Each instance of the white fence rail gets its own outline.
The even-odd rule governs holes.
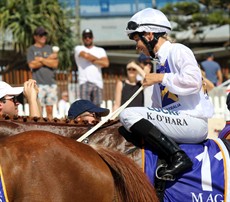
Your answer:
[[[29,106],[27,102],[26,104],[22,105],[21,103],[18,107],[18,112],[19,116],[29,116]],[[55,105],[57,104],[53,105],[53,117],[59,118],[63,118],[68,115],[66,113],[65,115],[63,111],[58,109],[57,105]],[[112,111],[113,101],[111,100],[106,100],[108,101],[103,101],[101,105],[101,107],[106,108],[110,110],[111,113]],[[46,113],[44,109],[43,112],[43,117],[46,117]]]
[[[209,95],[214,107],[214,114],[213,118],[220,118],[226,120],[230,120],[230,113],[228,109],[227,108],[226,101],[227,95],[230,91],[230,86],[228,87],[218,86],[211,91],[210,90]],[[23,105],[25,106],[19,105],[19,115],[22,116],[28,116],[29,114],[29,108],[28,104]],[[112,100],[102,101],[101,107],[106,108],[107,108],[112,112],[113,101]],[[54,105],[53,108],[53,117],[62,118],[66,115],[58,111],[57,105]],[[43,111],[43,116],[46,117],[46,113],[47,112]]]
[[[216,92],[213,92],[209,94],[210,98],[214,106],[214,114],[213,118],[222,118],[226,120],[230,120],[230,114],[226,104],[226,97],[227,97],[226,93],[220,93],[220,91]],[[29,106],[27,103],[23,105],[20,104],[18,107],[20,116],[28,116],[29,114]],[[64,114],[58,110],[56,103],[53,107],[53,117],[61,118],[65,117],[65,114]],[[101,107],[110,109],[111,113],[112,111],[113,102],[112,100],[102,101]],[[43,111],[43,116],[46,117],[46,113],[47,112]]]
[[[214,114],[213,118],[221,118],[225,120],[230,120],[230,113],[228,109],[227,108],[226,102],[227,96],[229,92],[230,88],[229,88],[230,86],[225,87],[223,86],[219,86],[213,89],[213,90],[209,92],[209,95],[214,107]]]

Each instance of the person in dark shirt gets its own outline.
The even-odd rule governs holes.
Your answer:
[[[205,61],[201,62],[201,70],[202,68],[205,72],[207,79],[209,80],[216,86],[220,85],[222,83],[223,79],[221,68],[219,64],[215,61],[214,62],[214,57],[213,53],[209,53],[207,56],[207,59]]]
[[[48,118],[52,118],[53,109],[53,105],[57,103],[57,85],[55,79],[55,70],[57,69],[59,61],[58,60],[58,54],[59,48],[54,46],[54,47],[51,46],[47,44],[46,45],[48,32],[42,27],[37,27],[34,32],[34,44],[29,47],[27,53],[27,61],[28,65],[32,72],[33,79],[36,80],[37,84],[39,88],[39,97],[42,107],[45,107]]]
[[[125,80],[118,80],[116,85],[115,94],[115,100],[113,108],[113,112],[114,111],[126,102],[141,86],[142,85],[141,81],[137,79],[138,72],[141,72],[138,74],[142,74],[143,71],[140,66],[138,66],[136,62],[132,61],[128,63],[126,67],[127,77]],[[143,106],[144,104],[144,96],[142,91],[127,107],[136,106]]]

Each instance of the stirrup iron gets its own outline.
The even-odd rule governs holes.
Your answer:
[[[162,168],[163,169],[166,170],[166,169],[168,165],[166,164],[162,164],[158,166],[155,172],[157,178],[161,180],[170,181],[174,181],[175,179],[175,177],[174,176],[170,174],[166,174],[162,176],[159,176],[158,174]]]

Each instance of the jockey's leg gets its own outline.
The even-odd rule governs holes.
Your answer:
[[[141,148],[143,146],[142,144],[143,140],[142,142],[142,137],[140,135],[136,134],[135,135],[130,132],[126,130],[124,126],[120,126],[118,129],[119,133],[126,139],[126,141],[133,143],[136,146]]]
[[[187,170],[192,167],[193,163],[192,162],[185,152],[170,138],[161,133],[160,130],[155,127],[152,123],[145,119],[141,119],[141,120],[135,123],[130,129],[131,132],[135,134],[141,135],[145,141],[158,150],[162,156],[166,159],[170,159],[170,164],[164,169],[159,170],[158,175],[161,178],[166,179],[175,178],[173,177]]]

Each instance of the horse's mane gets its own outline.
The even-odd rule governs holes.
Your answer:
[[[43,123],[50,123],[48,124],[57,123],[69,124],[82,125],[87,125],[88,123],[87,121],[83,121],[79,122],[78,121],[74,119],[62,118],[61,119],[57,118],[50,119],[46,117],[37,117],[23,116],[13,115],[15,116],[10,116],[6,114],[4,114],[0,116],[0,121],[6,120],[13,121],[26,122]]]
[[[42,130],[52,132],[59,135],[69,137],[74,139],[78,139],[82,135],[89,130],[89,128],[97,124],[97,122],[94,123],[94,125],[90,125],[88,122],[84,121],[79,122],[76,120],[71,120],[67,118],[65,119],[56,119],[58,118],[51,119],[40,117],[17,116],[15,116],[11,117],[7,115],[3,115],[1,116],[0,117],[0,138],[8,136],[11,136],[21,132],[35,130]]]
[[[138,165],[134,163],[134,161],[119,153],[120,152],[111,151],[102,147],[93,145],[95,146],[92,146],[99,154],[106,163],[107,163],[111,170],[115,180],[115,182],[117,189],[117,193],[124,193],[119,196],[117,196],[119,200],[117,201],[134,202],[141,202],[139,201],[152,202],[150,201],[156,202],[158,201],[154,187],[151,184],[144,172],[142,172],[140,167],[136,166]],[[142,188],[145,189],[145,193],[140,190],[140,187],[144,187]],[[133,173],[135,173],[135,177],[134,177]],[[126,187],[123,185],[126,184]],[[141,172],[137,172],[137,171],[141,171]],[[138,173],[138,177],[136,174]]]

